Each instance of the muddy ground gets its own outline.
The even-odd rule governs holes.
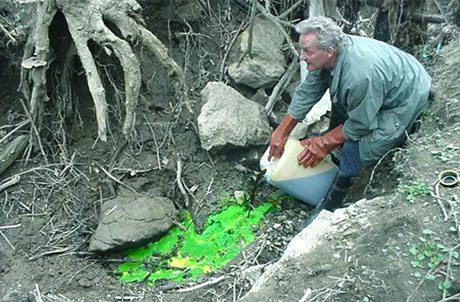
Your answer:
[[[154,71],[155,91],[145,89],[139,103],[135,141],[126,145],[119,137],[121,122],[116,90],[112,89],[111,126],[112,134],[107,144],[97,141],[97,128],[94,111],[81,70],[76,66],[75,83],[81,91],[77,117],[66,125],[69,136],[61,136],[60,120],[53,112],[53,104],[48,104],[48,131],[43,139],[47,160],[36,150],[28,160],[19,161],[2,175],[2,180],[17,174],[22,175],[19,183],[0,192],[0,301],[237,301],[249,291],[252,282],[243,277],[242,270],[257,265],[265,265],[277,261],[292,238],[300,231],[298,226],[312,208],[288,198],[278,206],[278,211],[269,214],[257,231],[257,240],[229,265],[193,284],[176,284],[161,282],[155,286],[120,283],[115,272],[120,255],[94,255],[87,252],[88,242],[97,225],[102,202],[119,194],[129,194],[131,188],[139,192],[170,197],[179,208],[184,206],[184,198],[177,185],[178,162],[182,164],[181,178],[192,191],[193,209],[200,225],[208,214],[218,210],[226,193],[241,190],[249,191],[257,170],[257,159],[267,146],[227,153],[208,153],[200,147],[195,119],[201,106],[198,93],[207,81],[218,79],[223,52],[219,42],[231,39],[230,32],[222,32],[218,25],[205,25],[196,20],[184,25],[179,21],[167,22],[165,11],[143,4],[148,28],[160,37],[178,62],[190,64],[186,75],[190,86],[193,114],[183,105],[175,102],[167,78],[158,70]],[[406,145],[387,156],[375,166],[363,170],[347,199],[349,204],[365,198],[369,200],[379,196],[382,207],[368,209],[381,214],[372,216],[377,226],[392,221],[378,233],[363,231],[362,235],[352,239],[354,248],[349,250],[355,261],[351,263],[335,258],[329,250],[317,251],[322,262],[328,256],[329,266],[315,269],[293,267],[291,273],[279,279],[274,291],[282,296],[268,296],[266,301],[299,301],[307,287],[319,296],[311,295],[308,301],[437,301],[460,293],[458,252],[460,207],[458,186],[450,188],[439,186],[436,181],[438,172],[447,169],[460,170],[460,128],[458,92],[460,41],[451,43],[428,67],[434,78],[435,101],[427,114],[422,118],[419,131],[411,136]],[[25,119],[17,91],[20,56],[2,57],[0,89],[2,137]],[[255,199],[261,201],[281,192],[262,184]],[[221,16],[232,22],[228,8],[223,7],[215,10],[211,20]],[[196,35],[179,35],[191,29],[200,34],[218,37],[222,39],[198,39]],[[116,75],[120,70],[108,64],[107,69]],[[27,133],[29,128],[25,125],[16,134]],[[280,112],[286,108],[285,102],[276,108]],[[109,174],[127,185],[122,185],[112,179]],[[310,268],[320,261],[312,258]],[[194,288],[198,283],[208,285]]]

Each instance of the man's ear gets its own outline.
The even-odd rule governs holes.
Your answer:
[[[334,56],[336,53],[335,49],[332,47],[328,47],[326,50],[326,51],[330,57]]]

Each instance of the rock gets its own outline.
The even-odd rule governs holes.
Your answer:
[[[331,223],[331,219],[332,213],[328,211],[321,211],[318,217],[306,228],[295,237],[288,245],[281,258],[278,262],[266,267],[263,273],[250,290],[240,301],[261,301],[265,298],[262,293],[266,291],[266,287],[269,282],[279,277],[279,270],[284,271],[284,266],[288,265],[292,267],[304,257],[308,257],[308,254],[315,250],[324,240],[325,235],[329,233],[335,228]]]
[[[243,204],[248,198],[247,193],[244,191],[235,191],[234,193],[234,197],[236,200],[238,204]]]
[[[89,251],[94,252],[103,252],[128,249],[129,248],[140,246],[161,236],[169,230],[173,224],[173,217],[178,214],[172,201],[163,197],[135,196],[121,196],[103,203],[99,225],[90,240]]]
[[[207,150],[219,150],[226,146],[248,147],[256,145],[261,145],[268,144],[272,130],[269,124],[263,107],[256,103],[245,98],[232,88],[220,82],[209,82],[201,93],[205,103],[197,120],[200,138],[202,147]]]
[[[249,281],[251,285],[253,285],[261,275],[262,273],[263,268],[264,270],[265,265],[254,265],[256,266],[252,266],[246,269],[241,272],[241,277]]]
[[[236,83],[243,84],[252,88],[271,87],[276,84],[286,68],[286,61],[281,49],[284,42],[284,36],[275,24],[263,17],[259,17],[254,20],[252,44],[252,57],[247,53],[243,60],[240,59],[249,48],[249,27],[244,31],[240,35],[232,48],[229,58],[228,74]]]

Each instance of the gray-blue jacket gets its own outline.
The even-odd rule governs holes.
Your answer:
[[[303,120],[314,104],[319,101],[329,87],[333,108],[341,117],[343,124],[343,135],[347,139],[359,142],[361,160],[363,164],[370,164],[380,159],[385,153],[401,144],[405,140],[406,133],[412,126],[416,119],[427,106],[429,90],[431,85],[431,78],[420,63],[412,56],[391,45],[372,39],[354,36],[347,36],[347,46],[337,57],[333,70],[323,70],[311,72],[295,91],[289,108],[288,113],[298,120]]]

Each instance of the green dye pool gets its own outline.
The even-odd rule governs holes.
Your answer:
[[[275,208],[271,203],[264,203],[248,213],[248,209],[244,206],[234,205],[227,208],[221,212],[209,217],[202,233],[196,233],[191,217],[186,212],[184,225],[186,229],[182,230],[178,227],[174,227],[163,238],[144,247],[127,251],[126,255],[132,259],[120,265],[117,270],[122,282],[138,282],[146,280],[148,284],[154,285],[157,280],[166,279],[176,282],[193,281],[197,280],[199,276],[222,267],[239,254],[254,238],[252,227],[260,222],[265,213]]]

